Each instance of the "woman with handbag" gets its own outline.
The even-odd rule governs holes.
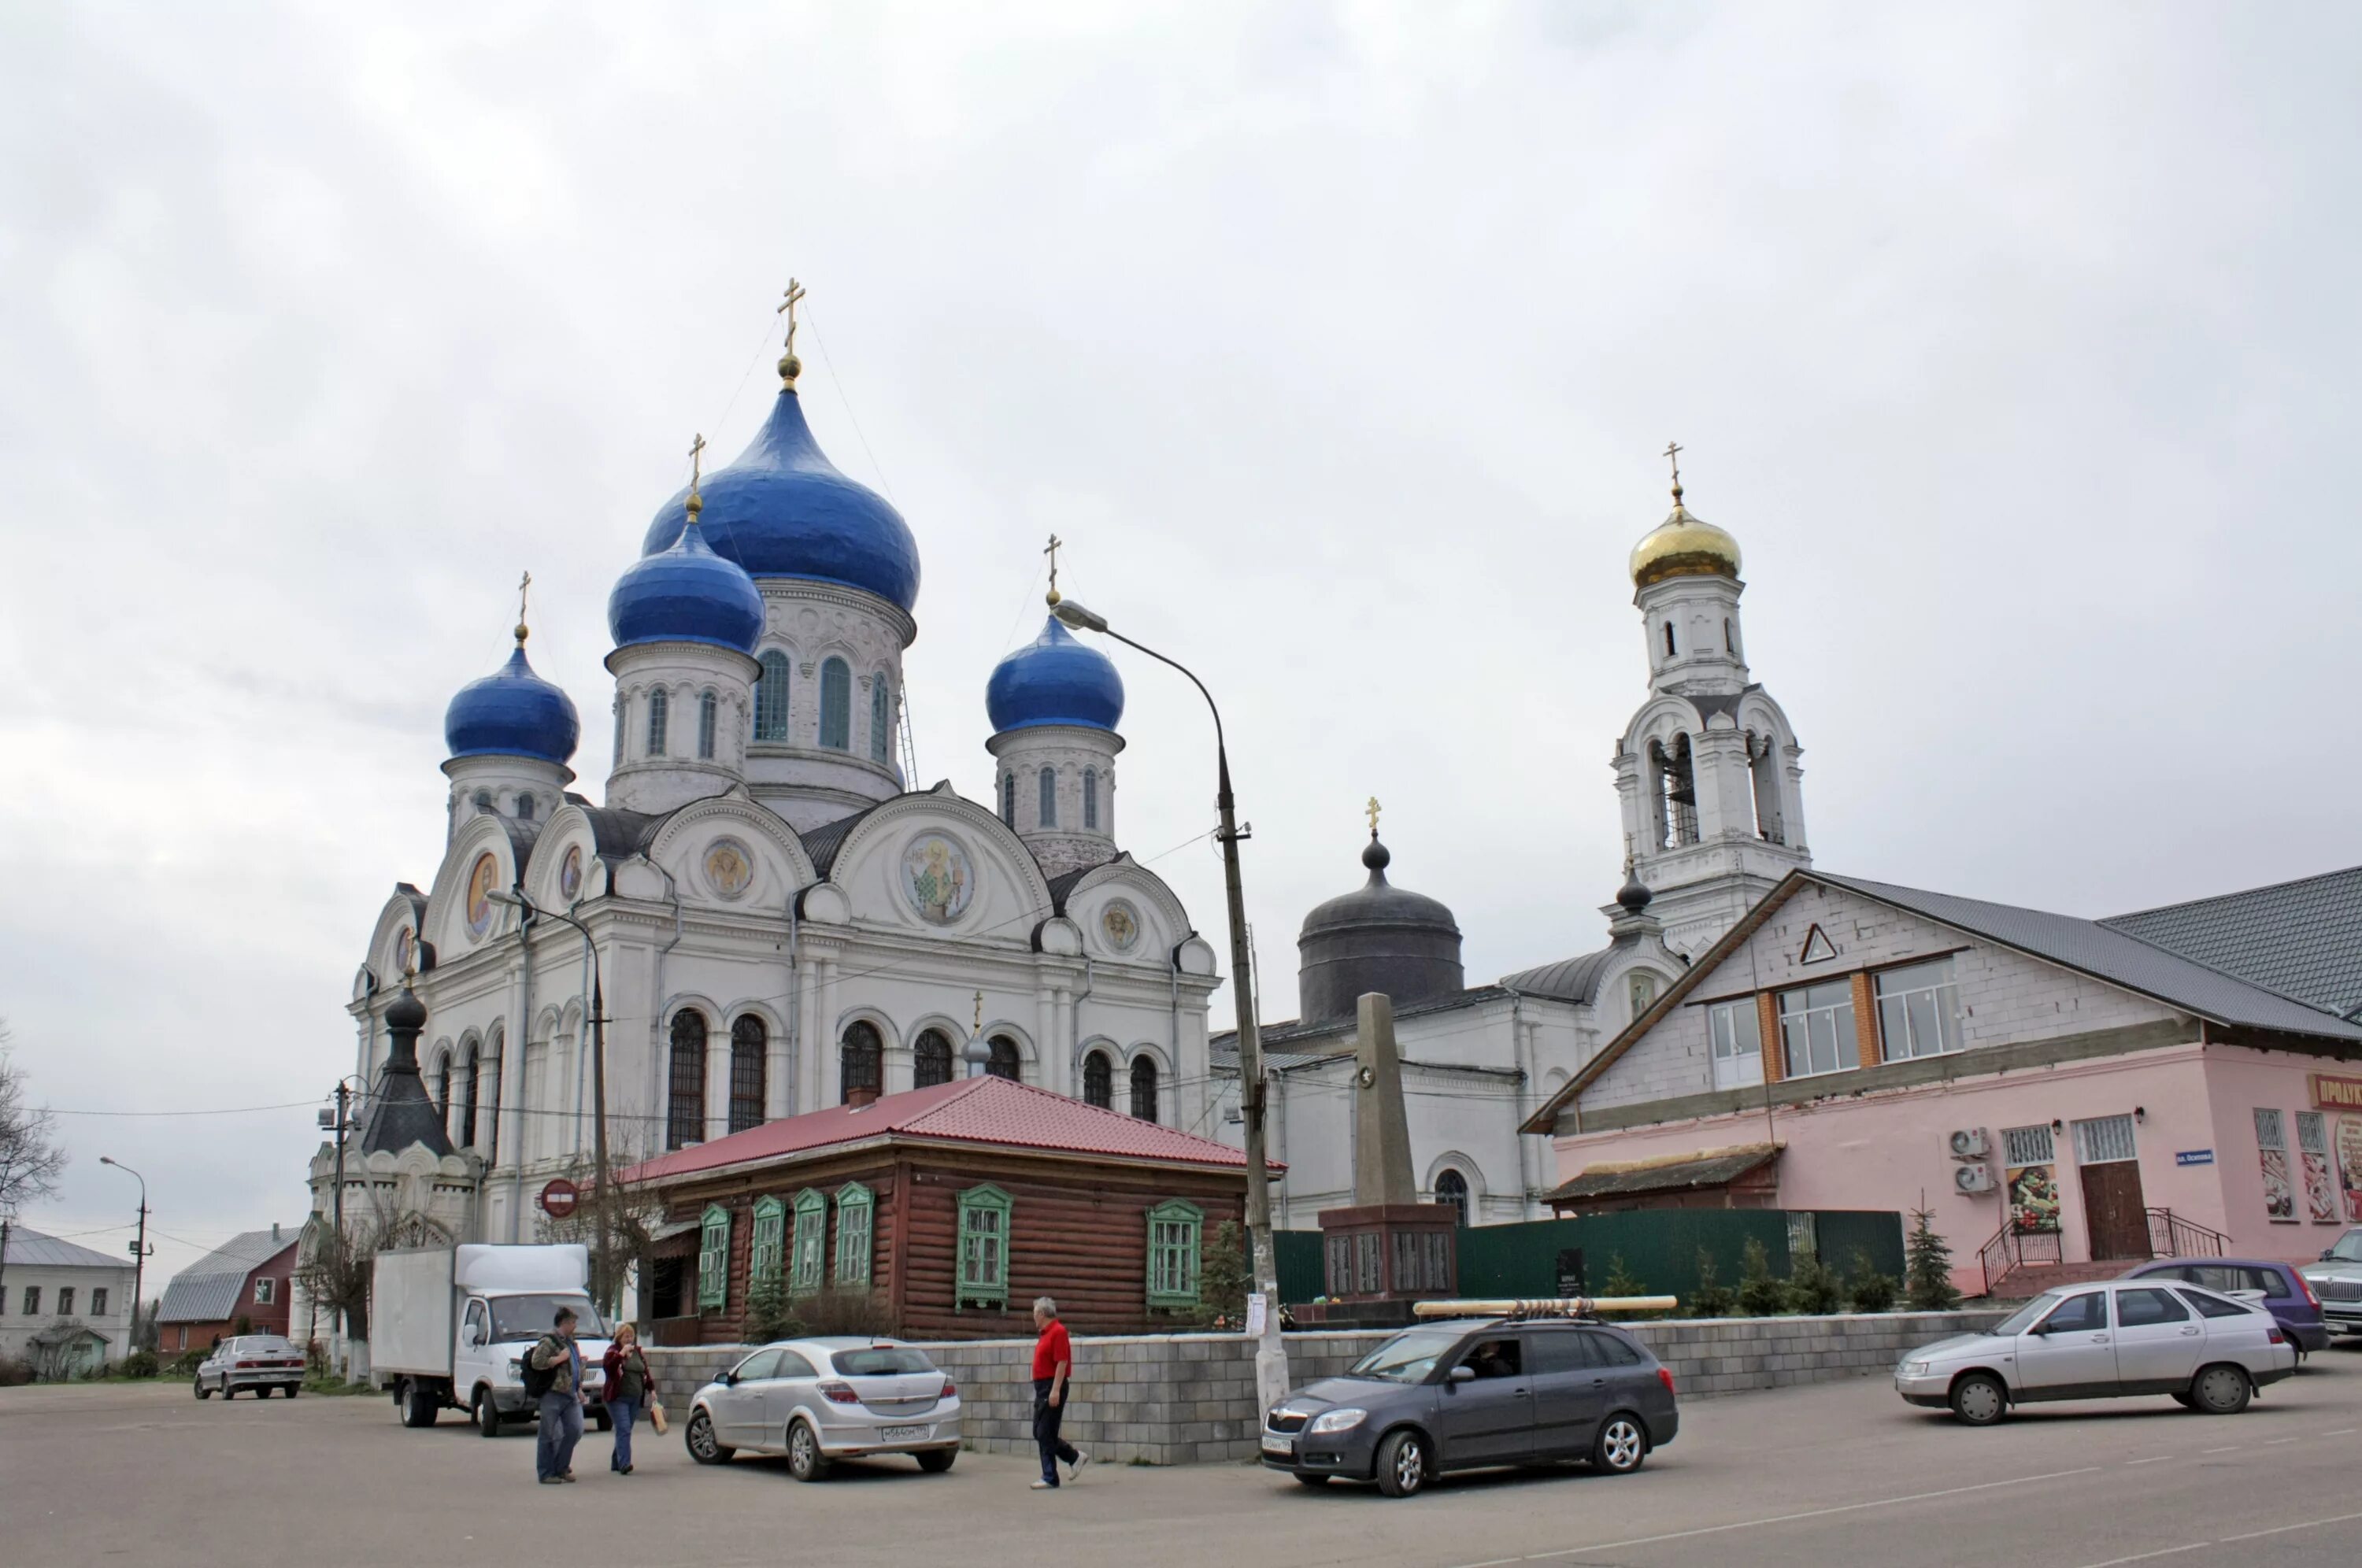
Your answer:
[[[660,1432],[664,1430],[657,1395],[657,1386],[633,1323],[619,1324],[603,1358],[605,1405],[612,1420],[613,1438],[611,1470],[625,1476],[633,1473],[632,1435],[635,1419],[642,1408],[647,1408]]]

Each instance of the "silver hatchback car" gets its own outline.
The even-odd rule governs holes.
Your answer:
[[[2193,1286],[2151,1278],[2056,1288],[2036,1297],[1986,1333],[1958,1336],[1911,1352],[1896,1365],[1895,1386],[1903,1398],[1915,1405],[1948,1408],[1964,1423],[1981,1426],[2000,1420],[2013,1405],[2025,1402],[2165,1395],[2188,1408],[2224,1415],[2244,1409],[2257,1387],[2292,1375],[2297,1350],[2268,1310]]]
[[[800,1481],[819,1481],[835,1460],[909,1453],[930,1474],[950,1470],[961,1445],[960,1402],[955,1384],[917,1346],[895,1340],[844,1337],[783,1341],[758,1348],[694,1396],[683,1437],[690,1453],[699,1463],[724,1463],[739,1451],[785,1453],[790,1474]]]

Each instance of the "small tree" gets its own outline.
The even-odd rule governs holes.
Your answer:
[[[1226,1220],[1216,1225],[1201,1251],[1198,1319],[1210,1324],[1218,1316],[1234,1326],[1243,1321],[1252,1277],[1246,1232],[1238,1221]]]
[[[1607,1274],[1595,1294],[1602,1297],[1629,1297],[1645,1294],[1643,1282],[1629,1273],[1620,1253],[1611,1253]]]
[[[1785,1284],[1771,1273],[1766,1247],[1760,1239],[1750,1238],[1745,1243],[1742,1255],[1742,1276],[1737,1291],[1738,1305],[1745,1315],[1754,1317],[1772,1316],[1785,1310],[1788,1303],[1788,1292]]]
[[[0,1020],[0,1215],[14,1216],[24,1205],[51,1196],[68,1156],[56,1141],[54,1117],[46,1109],[31,1107],[25,1103],[25,1077],[12,1061],[8,1049],[10,1035],[5,1020]]]
[[[1857,1248],[1852,1255],[1848,1288],[1855,1311],[1870,1313],[1884,1312],[1892,1309],[1897,1292],[1897,1281],[1878,1270],[1865,1250]]]
[[[624,1282],[635,1272],[643,1283],[651,1278],[655,1233],[664,1223],[665,1207],[661,1197],[646,1183],[627,1178],[653,1154],[638,1135],[611,1136],[609,1162],[610,1184],[603,1193],[597,1181],[594,1156],[579,1154],[560,1173],[576,1184],[580,1196],[573,1211],[561,1220],[542,1213],[536,1221],[540,1240],[546,1242],[579,1242],[588,1246],[591,1255],[591,1295],[603,1315],[613,1318],[618,1310]],[[607,1266],[602,1269],[599,1250],[602,1212],[609,1250]]]
[[[1816,1315],[1835,1312],[1843,1301],[1843,1289],[1838,1276],[1814,1254],[1805,1253],[1794,1259],[1787,1288],[1790,1309],[1799,1313]]]
[[[1905,1286],[1909,1304],[1917,1310],[1948,1310],[1958,1306],[1960,1295],[1951,1282],[1951,1254],[1948,1242],[1932,1229],[1932,1211],[1923,1209],[1912,1210],[1914,1227],[1907,1239]]]
[[[776,1273],[752,1285],[745,1298],[741,1335],[747,1343],[757,1343],[796,1336],[802,1329],[791,1309],[783,1279]]]
[[[1696,1257],[1697,1285],[1686,1307],[1692,1316],[1701,1318],[1719,1318],[1730,1316],[1737,1307],[1737,1297],[1732,1289],[1719,1282],[1717,1267],[1712,1255],[1705,1247],[1699,1247]]]

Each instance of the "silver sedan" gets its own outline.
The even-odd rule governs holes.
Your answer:
[[[2257,1388],[2293,1374],[2297,1351],[2275,1319],[2262,1308],[2195,1286],[2152,1278],[2057,1288],[2031,1300],[1988,1332],[1954,1337],[1908,1353],[1895,1369],[1895,1386],[1902,1397],[1914,1405],[1948,1408],[1968,1425],[1987,1425],[2003,1419],[2011,1406],[2026,1402],[2161,1395],[2207,1414],[2229,1414],[2244,1409]]]
[[[196,1369],[193,1383],[194,1397],[203,1401],[217,1391],[226,1400],[241,1390],[251,1389],[258,1397],[266,1397],[274,1387],[291,1398],[296,1397],[305,1369],[303,1351],[286,1338],[271,1335],[249,1335],[226,1339]]]
[[[699,1463],[724,1463],[739,1450],[786,1454],[789,1474],[800,1481],[818,1481],[838,1459],[909,1453],[924,1472],[938,1474],[951,1469],[960,1446],[960,1404],[956,1386],[918,1346],[894,1340],[843,1337],[783,1341],[759,1348],[695,1395],[683,1435],[690,1453]]]

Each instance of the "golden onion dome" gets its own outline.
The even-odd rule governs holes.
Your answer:
[[[1681,501],[1681,490],[1674,489],[1674,509],[1663,522],[1638,543],[1630,555],[1629,569],[1637,589],[1684,575],[1718,575],[1737,580],[1742,560],[1738,542],[1729,533],[1688,513]]]

